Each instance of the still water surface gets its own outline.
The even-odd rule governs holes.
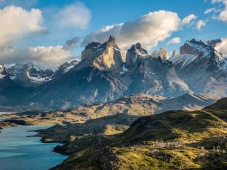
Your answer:
[[[35,132],[29,132],[27,131],[47,128],[48,127],[28,126],[23,126],[21,127],[5,128],[1,130],[0,137],[0,170],[46,170],[59,164],[68,157],[52,152],[53,148],[60,144],[47,144],[41,143],[39,137],[26,137],[36,134]]]

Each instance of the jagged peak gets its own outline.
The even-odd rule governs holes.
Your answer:
[[[200,40],[197,40],[194,38],[188,41],[186,41],[186,44],[190,44],[190,43],[198,45],[207,46],[207,45],[204,41]]]
[[[115,37],[111,35],[110,35],[109,39],[107,40],[109,41],[107,41],[100,46],[103,48],[112,47],[118,49],[119,49],[115,41]]]
[[[115,42],[115,37],[111,35],[109,36],[109,40],[107,41],[111,42]]]
[[[163,60],[168,60],[169,58],[168,51],[164,48],[160,48],[159,50],[155,50],[151,55],[152,57],[157,58],[159,57]]]
[[[98,48],[101,44],[100,42],[92,42],[88,44],[85,48],[85,50]]]
[[[216,47],[214,46],[221,42],[223,41],[222,38],[215,39],[206,41],[198,40],[197,41],[194,37],[192,40],[186,41],[186,44],[190,44],[188,45],[193,44],[199,45],[205,47]]]
[[[134,52],[138,53],[138,52],[142,54],[148,54],[146,50],[143,48],[142,49],[142,45],[138,42],[136,44],[132,45],[132,47],[127,51],[130,52]]]
[[[171,57],[175,57],[179,56],[179,55],[178,51],[174,50],[172,53]]]
[[[219,43],[220,43],[224,40],[221,38],[217,38],[219,39],[209,40],[207,41],[206,44],[214,47]]]

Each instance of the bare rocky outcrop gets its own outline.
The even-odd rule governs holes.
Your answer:
[[[201,51],[196,47],[201,46],[206,46],[206,44],[205,43],[201,41],[197,41],[194,39],[193,39],[189,41],[185,41],[187,42],[182,46],[180,48],[180,54],[184,55],[186,54],[190,54],[200,56],[203,54],[203,51]]]
[[[160,48],[160,50],[157,50],[152,53],[151,56],[157,58],[159,57],[163,60],[168,60],[169,58],[168,51],[164,48]]]
[[[128,68],[132,68],[136,66],[140,62],[140,58],[141,59],[147,58],[148,54],[146,50],[142,48],[141,44],[139,43],[134,44],[127,52],[126,57],[126,67]]]
[[[96,42],[91,43],[86,46],[84,51],[82,53],[81,58],[82,62],[80,66],[81,67],[94,66],[100,70],[106,71],[104,70],[121,71],[122,69],[122,67],[123,63],[121,50],[118,47],[113,36],[110,36],[108,40],[104,43],[103,44]]]
[[[193,39],[186,42],[180,49],[180,56],[170,59],[173,63],[177,73],[179,77],[187,83],[191,90],[197,93],[203,93],[213,95],[222,96],[220,97],[226,96],[227,92],[226,91],[227,89],[225,85],[227,81],[227,60],[221,53],[221,52],[215,49],[215,44],[221,41],[221,39],[208,41],[207,42],[199,41]]]
[[[179,53],[175,50],[174,50],[171,57],[175,57],[179,56]]]
[[[6,76],[7,75],[9,74],[6,72],[6,69],[4,65],[0,62],[0,78],[2,78]]]

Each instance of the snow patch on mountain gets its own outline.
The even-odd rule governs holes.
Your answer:
[[[173,64],[180,64],[181,62],[181,67],[184,67],[188,65],[198,58],[198,56],[190,54],[185,54],[187,55],[180,55],[176,57],[171,57],[170,60],[171,62],[172,60]]]

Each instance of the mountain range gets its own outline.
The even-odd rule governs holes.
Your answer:
[[[94,42],[89,43],[82,52],[80,62],[75,61],[61,65],[56,72],[49,70],[42,70],[30,63],[24,64],[17,64],[7,69],[1,63],[0,92],[0,105],[4,106],[11,105],[23,105],[33,109],[49,110],[54,109],[68,109],[80,105],[112,101],[124,96],[129,96],[133,94],[146,94],[154,96],[175,97],[183,95],[187,93],[201,93],[213,96],[224,97],[227,92],[227,59],[215,48],[216,44],[221,43],[221,39],[204,42],[193,39],[186,42],[180,49],[179,55],[175,50],[173,57],[169,58],[167,51],[163,48],[150,54],[144,49],[140,43],[134,45],[126,52],[119,48],[114,37],[110,36],[108,40],[104,43]],[[18,97],[12,97],[12,93]]]

